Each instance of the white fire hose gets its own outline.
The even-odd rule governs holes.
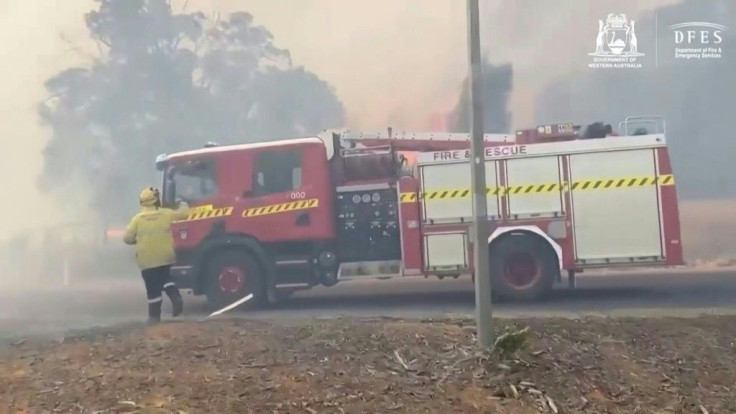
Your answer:
[[[215,316],[219,315],[232,309],[252,299],[253,298],[253,294],[251,293],[243,298],[225,307],[210,314],[207,318],[208,319]]]

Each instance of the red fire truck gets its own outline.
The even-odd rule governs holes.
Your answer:
[[[226,305],[253,292],[257,304],[273,303],[297,290],[354,279],[419,276],[456,277],[472,274],[472,247],[469,242],[471,215],[469,135],[446,133],[392,133],[390,127],[386,133],[325,132],[316,137],[228,146],[209,144],[204,148],[158,157],[157,168],[163,172],[163,204],[187,201],[192,209],[190,216],[173,227],[178,259],[171,273],[181,287],[206,296],[214,306]],[[565,272],[572,286],[575,274],[585,269],[633,266],[670,266],[683,264],[675,182],[661,118],[628,118],[619,125],[619,134],[583,134],[580,127],[569,124],[548,125],[511,134],[484,135],[488,209],[491,231],[488,243],[493,292],[504,299],[531,301],[546,295]],[[633,124],[646,126],[631,133]],[[416,162],[408,163],[409,155],[414,153]]]

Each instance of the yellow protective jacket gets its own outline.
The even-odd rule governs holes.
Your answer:
[[[127,245],[136,245],[136,257],[138,266],[142,270],[172,264],[176,262],[173,237],[171,233],[171,224],[175,221],[182,220],[188,216],[188,208],[186,207],[175,210],[160,207],[148,206],[142,206],[141,211],[134,216],[129,223],[123,240]]]

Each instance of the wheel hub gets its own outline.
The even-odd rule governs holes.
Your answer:
[[[516,289],[524,289],[534,284],[537,280],[540,274],[537,262],[534,256],[526,252],[517,252],[509,255],[505,262],[505,272],[504,272],[506,280]]]
[[[246,276],[244,270],[234,267],[225,267],[220,273],[218,278],[220,288],[223,292],[230,293],[236,293],[242,289],[246,281]]]

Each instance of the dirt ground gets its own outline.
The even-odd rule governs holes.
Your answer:
[[[391,319],[359,319],[264,322],[240,320],[167,323],[154,327],[132,326],[86,332],[51,343],[17,342],[0,350],[0,408],[15,413],[111,413],[128,412],[151,413],[457,413],[487,412],[502,413],[732,413],[736,411],[736,317],[709,316],[692,319],[651,319],[521,320],[498,322],[497,333],[530,327],[525,345],[514,355],[503,356],[498,352],[480,352],[474,345],[474,326],[471,320],[418,321]]]

